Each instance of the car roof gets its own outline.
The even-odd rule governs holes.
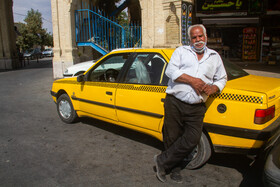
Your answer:
[[[131,52],[150,52],[163,53],[170,59],[175,49],[176,48],[125,48],[121,49],[117,49],[110,52],[109,54],[120,53],[126,52],[124,53]]]

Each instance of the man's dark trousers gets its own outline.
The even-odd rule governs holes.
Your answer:
[[[163,137],[164,145],[166,150],[161,153],[158,157],[159,164],[163,166],[165,170],[170,170],[178,166],[189,153],[191,153],[194,148],[199,142],[201,137],[202,131],[203,120],[206,108],[204,103],[196,104],[188,104],[176,98],[172,95],[167,94],[164,105],[165,111],[164,128],[163,133]]]

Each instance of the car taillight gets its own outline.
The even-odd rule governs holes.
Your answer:
[[[273,106],[267,109],[258,109],[255,111],[255,115],[254,122],[256,124],[263,124],[274,118],[275,114],[275,106]]]

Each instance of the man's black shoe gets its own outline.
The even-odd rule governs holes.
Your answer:
[[[158,179],[162,182],[166,182],[166,175],[165,170],[158,162],[158,155],[156,155],[155,154],[154,159],[156,166],[156,174]]]
[[[176,170],[175,171],[171,171],[170,177],[172,180],[173,181],[177,183],[183,183],[183,179],[180,173],[180,171]]]

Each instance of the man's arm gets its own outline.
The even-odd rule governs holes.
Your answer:
[[[221,92],[225,86],[227,81],[227,74],[222,61],[221,57],[219,56],[218,66],[215,74],[213,80],[214,81],[212,85],[208,85],[203,88],[203,91],[208,95],[210,95],[217,92]]]
[[[205,82],[198,78],[196,78],[186,74],[183,74],[175,80],[175,82],[179,82],[183,83],[188,84],[195,90],[198,95],[202,94],[204,91],[205,93],[204,89],[207,84]]]

